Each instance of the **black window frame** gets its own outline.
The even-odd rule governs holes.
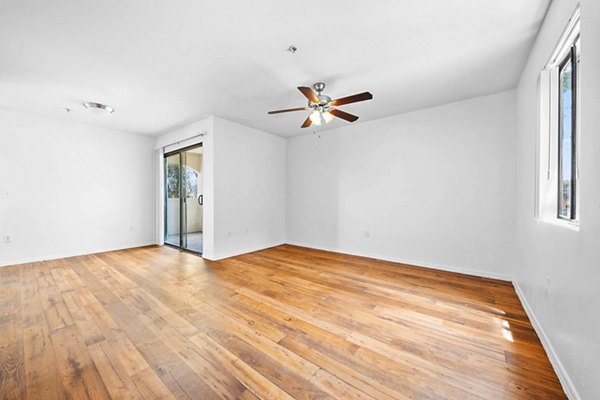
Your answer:
[[[559,109],[558,116],[559,120],[558,139],[558,178],[557,217],[562,220],[571,221],[578,221],[577,213],[578,209],[577,204],[578,197],[577,192],[578,184],[577,180],[578,156],[577,140],[578,90],[578,66],[579,58],[577,45],[579,40],[579,34],[570,45],[569,50],[561,62],[558,67],[558,99]],[[563,191],[562,185],[563,179],[562,159],[563,153],[563,123],[562,84],[561,73],[563,69],[570,61],[571,65],[571,164],[571,186],[570,209],[569,217],[563,216],[561,210]]]

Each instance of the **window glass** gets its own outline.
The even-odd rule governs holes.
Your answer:
[[[574,188],[573,173],[573,154],[574,149],[573,132],[574,112],[573,95],[573,64],[570,58],[562,66],[560,70],[560,120],[559,157],[559,216],[565,218],[571,219],[572,213]]]

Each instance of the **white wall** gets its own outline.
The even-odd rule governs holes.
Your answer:
[[[215,204],[214,211],[215,229],[214,233],[215,243],[214,258],[218,259],[285,243],[286,140],[279,137],[223,119],[214,117],[215,140],[214,171]]]
[[[0,265],[6,265],[146,245],[154,243],[154,216],[155,200],[153,150],[153,139],[137,135],[74,123],[63,122],[30,114],[0,110],[0,237],[11,235],[12,243],[0,242]]]
[[[570,398],[594,399],[600,392],[600,252],[600,111],[600,2],[596,0],[581,0],[581,101],[581,134],[579,191],[580,197],[580,231],[534,218],[534,179],[537,126],[537,81],[539,73],[548,60],[577,4],[576,0],[553,1],[521,79],[517,90],[518,116],[516,210],[516,221],[518,250],[514,275],[526,303],[542,331],[542,337]]]
[[[287,190],[287,242],[296,244],[421,265],[507,278],[512,262],[514,225],[513,212],[515,122],[514,91],[449,104],[325,132],[319,136],[311,134],[290,139],[288,143]]]
[[[156,147],[160,149],[177,142],[182,141],[178,146],[183,147],[201,141],[203,145],[204,189],[204,258],[216,260],[285,243],[285,174],[286,140],[279,137],[216,117],[210,117],[169,133],[157,139]],[[164,230],[162,209],[163,199],[162,174],[160,174],[159,183],[158,231],[161,239]],[[206,134],[200,138],[187,139],[201,132]],[[162,155],[158,154],[160,164]]]

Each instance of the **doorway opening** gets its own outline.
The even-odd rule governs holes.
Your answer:
[[[164,154],[165,201],[164,205],[165,224],[164,243],[192,252],[202,254],[203,250],[203,205],[204,201],[203,190],[203,149],[201,144],[195,145]]]

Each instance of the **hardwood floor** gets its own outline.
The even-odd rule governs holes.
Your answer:
[[[566,399],[545,353],[510,283],[285,245],[212,263],[168,247],[150,247],[0,268],[0,398],[62,399],[147,398],[313,399],[330,398],[383,399]]]

